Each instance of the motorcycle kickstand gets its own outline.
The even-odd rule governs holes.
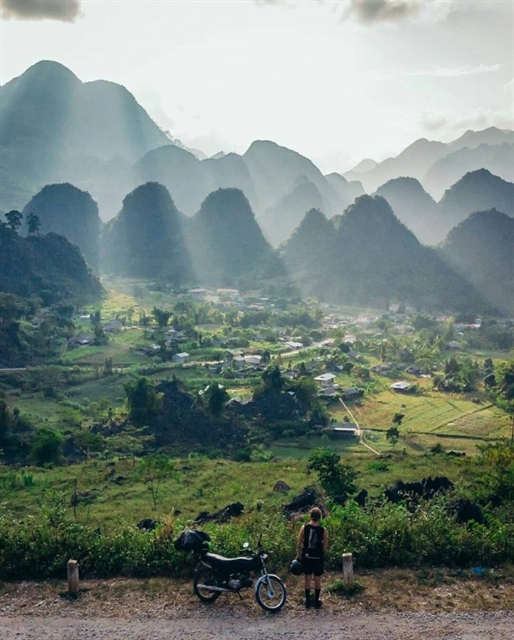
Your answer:
[[[237,593],[241,600],[242,600],[242,597],[240,592],[239,590],[235,593]]]

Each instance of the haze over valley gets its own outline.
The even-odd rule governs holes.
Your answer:
[[[450,143],[416,140],[397,156],[378,163],[360,163],[352,172],[323,174],[309,158],[266,139],[254,141],[242,155],[232,153],[201,157],[164,133],[124,87],[100,80],[84,83],[62,64],[43,60],[3,86],[0,93],[2,156],[1,208],[39,216],[41,233],[56,232],[79,246],[88,264],[98,273],[156,279],[172,287],[205,286],[282,289],[327,301],[386,306],[389,301],[406,302],[434,309],[463,309],[511,311],[514,305],[514,279],[508,275],[512,260],[512,222],[514,215],[514,132],[493,127],[480,131],[470,131]],[[451,251],[453,230],[477,213],[488,223],[488,237],[476,230],[460,236],[459,252]],[[495,253],[494,263],[505,265],[500,274],[487,266]],[[508,218],[503,226],[499,214]]]

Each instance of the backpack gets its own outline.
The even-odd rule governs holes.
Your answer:
[[[210,541],[210,537],[208,534],[201,531],[191,529],[187,529],[180,534],[174,542],[174,546],[177,551],[188,551],[199,552],[204,548],[204,544]]]
[[[323,547],[324,533],[324,529],[321,525],[315,526],[306,523],[304,530],[303,556],[307,559],[323,559],[323,555],[324,551]]]

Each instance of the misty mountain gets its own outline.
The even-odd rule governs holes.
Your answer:
[[[43,304],[48,305],[63,300],[69,300],[81,305],[97,299],[104,293],[99,281],[88,268],[78,248],[62,236],[52,233],[45,235],[22,237],[10,229],[4,224],[0,224],[0,291],[15,294],[22,297],[37,296],[43,300]]]
[[[200,209],[188,223],[188,243],[193,261],[195,276],[198,283],[221,287],[253,287],[258,282],[282,274],[281,264],[265,239],[247,199],[240,189],[219,189],[208,196],[202,204]]]
[[[448,147],[451,152],[467,147],[471,150],[484,144],[493,146],[505,143],[514,144],[514,131],[510,130],[502,130],[495,127],[490,127],[480,131],[469,130],[453,142],[448,143]]]
[[[122,208],[118,215],[106,224],[102,236],[102,253],[101,258],[102,270],[107,273],[131,277],[164,280],[175,287],[189,281],[191,274],[190,262],[183,229],[185,221],[175,206],[166,187],[157,183],[147,183],[138,187],[124,198]]]
[[[411,230],[422,244],[437,244],[442,238],[439,210],[437,204],[433,199],[423,188],[420,182],[414,178],[402,177],[388,181],[377,190],[374,195],[384,197],[392,208],[396,216],[405,226]]]
[[[131,182],[135,185],[148,181],[155,181],[161,183],[168,189],[178,207],[185,215],[190,216],[197,212],[203,201],[211,192],[221,188],[240,188],[250,199],[253,195],[253,184],[247,168],[241,156],[232,153],[223,155],[215,159],[211,158],[200,160],[191,152],[173,145],[169,144],[146,153],[131,169]]]
[[[283,258],[296,284],[303,294],[334,302],[366,304],[387,307],[390,302],[400,301],[427,309],[484,309],[487,305],[480,295],[430,248],[422,246],[413,234],[397,219],[387,201],[380,197],[362,196],[341,215],[327,222],[317,213],[310,212],[308,217],[289,241],[283,246]],[[314,266],[312,272],[303,266],[304,259]]]
[[[322,298],[330,299],[331,289],[334,285],[328,272],[327,261],[329,263],[337,253],[337,244],[335,240],[335,233],[333,220],[328,220],[319,209],[311,209],[307,213],[298,227],[292,235],[280,249],[281,257],[290,276],[302,292],[308,295],[318,295]],[[321,289],[317,294],[314,293],[316,281]]]
[[[111,169],[125,168],[149,150],[169,143],[168,137],[151,119],[146,112],[123,86],[102,80],[83,83],[66,67],[56,62],[40,61],[0,88],[0,138],[2,146],[2,162],[0,178],[3,184],[0,207],[6,210],[20,207],[46,184],[69,182],[87,190],[98,181],[102,183]]]
[[[445,193],[439,204],[444,226],[447,232],[474,212],[495,209],[510,216],[514,216],[514,184],[501,179],[484,169],[469,172],[449,189]]]
[[[435,197],[440,198],[446,190],[467,173],[485,168],[495,175],[510,182],[514,182],[514,144],[505,142],[497,145],[482,144],[471,149],[466,147],[460,149],[445,156],[433,164],[423,179],[423,183],[426,187]]]
[[[344,177],[345,183],[333,176],[327,179],[309,159],[296,152],[269,141],[253,141],[243,156],[254,186],[255,196],[251,203],[259,223],[271,243],[276,247],[299,225],[305,214],[311,208],[321,208],[328,217],[341,213],[349,202],[353,202],[355,195],[362,189],[359,184],[349,183]],[[303,193],[307,198],[302,207],[300,200]]]
[[[101,224],[97,204],[87,192],[82,191],[71,184],[66,183],[48,185],[35,195],[25,207],[22,212],[26,224],[27,216],[31,213],[37,214],[41,224],[40,232],[44,234],[51,232],[64,236],[72,243],[78,246],[87,262],[94,270],[98,271],[99,265],[99,245]]]
[[[338,207],[343,210],[353,203],[357,197],[366,194],[362,185],[359,181],[350,181],[340,174],[335,172],[325,175],[325,178],[328,184],[337,195],[339,200],[337,204]]]
[[[484,168],[499,176],[510,180],[514,170],[514,159],[509,148],[502,145],[512,145],[514,141],[514,132],[510,130],[501,130],[493,127],[480,131],[468,131],[457,139],[447,144],[423,139],[417,140],[398,155],[378,163],[368,160],[362,162],[350,171],[344,174],[347,179],[360,181],[368,193],[376,191],[379,186],[392,179],[403,177],[412,177],[418,179],[426,190],[435,198],[439,199],[445,190],[469,171]]]
[[[496,210],[474,212],[465,220],[452,229],[440,247],[442,256],[461,274],[492,304],[505,312],[512,314],[514,310],[514,219]]]
[[[448,148],[444,143],[420,139],[410,145],[396,157],[389,158],[379,163],[370,170],[362,171],[351,170],[343,175],[349,180],[357,180],[361,182],[368,193],[375,191],[379,186],[392,179],[404,176],[416,178],[421,181],[428,170],[435,162],[448,153]]]
[[[323,208],[324,200],[318,188],[304,176],[300,176],[290,192],[279,199],[275,206],[266,208],[265,217],[262,218],[261,226],[266,237],[272,238],[273,244],[278,244],[289,238],[308,209],[318,209]]]

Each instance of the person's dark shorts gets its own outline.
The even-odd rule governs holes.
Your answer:
[[[324,563],[323,559],[315,559],[304,557],[302,558],[303,570],[303,574],[308,575],[321,576],[324,572]]]

